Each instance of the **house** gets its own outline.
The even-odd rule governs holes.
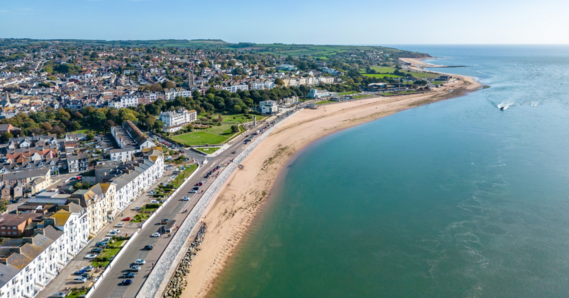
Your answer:
[[[273,114],[278,112],[278,106],[276,102],[272,100],[268,100],[266,101],[262,101],[259,103],[259,107],[262,114]]]
[[[71,173],[83,171],[87,171],[88,169],[89,157],[87,153],[83,152],[76,155],[68,155],[67,158],[67,165],[69,173]]]
[[[12,124],[0,124],[0,135],[1,135],[7,132],[12,134],[18,132],[20,129],[11,125]]]
[[[134,147],[125,147],[127,148],[116,149],[110,150],[110,156],[112,161],[119,161],[124,162],[132,160],[133,156],[136,152],[136,151]]]
[[[163,130],[166,132],[174,132],[180,130],[185,126],[192,122],[197,121],[197,112],[194,110],[189,111],[183,108],[176,111],[162,112],[159,117],[159,118],[165,125]]]
[[[333,95],[335,95],[335,93],[327,91],[328,90],[310,89],[309,93],[307,95],[308,98],[312,98],[316,99],[325,97],[329,97]]]
[[[144,134],[140,131],[140,129],[129,120],[128,120],[123,123],[122,127],[134,142],[136,143],[140,150],[147,148],[151,148],[156,146],[156,144],[152,141]]]

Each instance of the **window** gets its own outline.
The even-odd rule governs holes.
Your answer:
[[[13,227],[11,228],[15,230],[18,228],[15,226]]]

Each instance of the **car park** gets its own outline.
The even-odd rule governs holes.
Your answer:
[[[87,254],[85,257],[85,259],[93,259],[97,258],[98,255],[94,254]]]
[[[145,260],[141,259],[136,259],[134,262],[135,265],[143,265],[145,264]]]
[[[158,232],[154,233],[149,237],[160,237],[160,233],[156,233]]]
[[[130,285],[132,284],[132,280],[131,279],[128,279],[121,281],[121,285],[125,286]]]
[[[153,248],[153,246],[151,245],[145,245],[143,249],[146,250],[152,250]]]

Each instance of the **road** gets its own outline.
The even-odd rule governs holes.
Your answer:
[[[215,157],[207,157],[208,162],[203,166],[203,162],[206,158],[201,154],[188,149],[183,149],[186,156],[195,158],[201,165],[189,181],[180,189],[176,195],[164,203],[163,207],[153,219],[140,228],[140,223],[125,223],[125,227],[120,229],[122,234],[132,234],[138,230],[139,234],[126,249],[120,258],[113,261],[104,279],[97,287],[91,297],[113,297],[120,298],[135,297],[151,271],[153,265],[159,258],[172,238],[164,235],[158,238],[149,237],[161,227],[160,223],[162,219],[176,220],[176,226],[180,226],[183,221],[197,203],[205,191],[213,182],[217,175],[213,175],[208,179],[204,179],[205,175],[216,167],[220,166],[219,172],[223,170],[226,164],[249,146],[243,142],[255,130],[263,128],[265,123],[257,127],[246,132],[232,141],[230,147]],[[146,192],[134,202],[119,216],[99,233],[58,275],[48,286],[35,297],[45,298],[65,288],[88,286],[90,284],[74,284],[70,282],[73,272],[92,263],[84,258],[95,247],[95,243],[103,239],[110,230],[115,229],[116,224],[121,223],[123,217],[133,217],[138,213],[131,208],[143,206],[154,199]],[[134,282],[129,286],[121,286],[122,275],[127,272],[130,265],[136,259],[144,259],[146,263],[132,280]],[[194,185],[202,180],[206,180],[205,184],[200,188],[200,194],[188,194]],[[155,189],[159,184],[171,178],[172,173],[168,171],[149,189]],[[152,245],[154,250],[143,250],[144,245]],[[183,196],[189,196],[191,201],[182,201]]]
[[[248,134],[247,132],[235,139],[230,147],[215,157],[208,158],[208,163],[199,168],[195,174],[189,182],[179,190],[175,197],[168,200],[164,206],[152,220],[144,225],[140,231],[138,236],[120,259],[115,260],[113,266],[95,291],[92,297],[103,297],[118,298],[135,297],[137,293],[142,286],[149,274],[154,263],[156,263],[160,256],[167,246],[172,237],[163,236],[159,238],[153,238],[149,236],[158,231],[161,226],[159,222],[163,219],[176,220],[176,225],[179,226],[197,203],[205,189],[213,183],[215,176],[211,176],[201,188],[199,194],[189,194],[189,192],[198,181],[205,180],[204,176],[214,168],[220,166],[219,172],[223,170],[227,162],[228,162],[248,147],[243,141]],[[141,270],[136,277],[132,279],[133,283],[128,286],[122,286],[119,284],[122,279],[122,275],[126,272],[135,259],[145,259],[146,264],[142,266]],[[188,157],[194,157],[203,162],[203,156],[188,149],[184,149]],[[145,245],[154,245],[153,250],[149,251],[142,250]],[[192,199],[189,201],[182,201],[183,196],[188,196]],[[233,150],[237,153],[232,154]]]

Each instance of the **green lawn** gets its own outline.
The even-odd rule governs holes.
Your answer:
[[[364,76],[376,78],[399,78],[400,76],[392,74],[361,74]]]
[[[115,241],[114,243],[104,250],[102,254],[100,254],[98,258],[107,258],[107,261],[100,262],[96,261],[93,261],[91,265],[95,267],[107,267],[110,262],[108,259],[114,256],[116,256],[121,249],[122,243],[126,240],[118,240],[120,241]]]
[[[368,95],[357,95],[352,98],[354,99],[358,99],[362,98],[371,97]]]
[[[192,165],[186,168],[179,174],[177,176],[171,183],[174,189],[179,187],[184,181],[184,179],[188,177],[197,169],[197,165],[195,164]]]
[[[67,294],[66,298],[77,298],[81,295],[87,294],[88,290],[84,290],[82,291],[72,291],[68,296]]]
[[[202,130],[204,131],[215,134],[220,135],[232,135],[233,133],[231,129],[232,124],[223,124],[219,126],[214,125],[213,127],[206,129]]]
[[[188,146],[198,145],[213,144],[218,144],[222,143],[227,140],[229,136],[223,136],[211,133],[204,131],[194,131],[196,132],[187,133],[179,135],[173,136],[172,138],[183,143]]]
[[[212,148],[194,148],[197,150],[203,152],[207,154],[211,154],[215,152],[221,148],[217,147],[214,147]]]
[[[101,128],[97,128],[91,129],[86,128],[82,129],[71,132],[69,133],[74,134],[81,133],[86,134],[90,131],[98,132],[102,132],[102,129]]]
[[[321,105],[331,103],[335,102],[334,101],[328,100],[326,101],[321,101],[316,103],[316,105]]]
[[[358,91],[347,91],[349,92],[343,92],[337,94],[339,95],[347,95],[359,93]]]

